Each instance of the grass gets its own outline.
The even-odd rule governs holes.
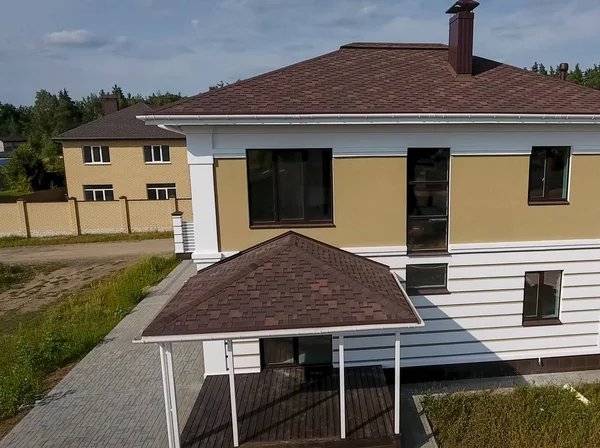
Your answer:
[[[16,265],[0,263],[0,293],[25,282],[32,272],[32,267],[25,265]]]
[[[576,399],[574,394],[559,387],[520,387],[510,392],[458,393],[440,396],[426,396],[424,402],[425,411],[431,423],[437,441],[441,448],[535,448],[539,447],[560,448],[600,447],[600,384],[575,385],[578,391],[591,400],[591,404],[587,406]]]
[[[179,263],[176,258],[150,257],[139,262],[120,273],[106,279],[93,283],[91,287],[76,293],[55,304],[21,325],[11,334],[0,338],[0,419],[12,418],[22,406],[32,404],[44,392],[44,378],[65,366],[82,358],[95,346],[102,341],[106,334],[144,298],[151,287],[164,278]]]
[[[90,243],[103,242],[134,241],[156,239],[173,238],[172,232],[141,232],[128,234],[124,233],[110,234],[97,234],[73,236],[64,236],[42,237],[29,238],[12,236],[13,237],[0,237],[0,248],[32,246],[40,246],[69,244]]]

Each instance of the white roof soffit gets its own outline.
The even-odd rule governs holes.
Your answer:
[[[195,126],[204,125],[208,126],[223,125],[302,125],[361,124],[490,124],[574,124],[581,125],[600,124],[600,114],[590,115],[516,114],[302,114],[298,115],[140,115],[136,117],[149,125],[180,126]]]

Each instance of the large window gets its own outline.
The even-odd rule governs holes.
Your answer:
[[[447,286],[447,264],[423,264],[421,265],[407,265],[406,270],[406,289],[409,294],[437,294],[448,293]]]
[[[85,164],[106,164],[110,163],[110,151],[108,146],[83,146],[83,156]]]
[[[108,184],[106,185],[84,185],[84,199],[87,201],[114,201],[114,194],[113,185]]]
[[[149,200],[166,200],[170,198],[176,198],[176,188],[175,184],[147,184],[147,194]]]
[[[144,159],[145,163],[170,163],[170,149],[168,145],[148,145],[143,147],[144,155]]]
[[[559,318],[560,295],[562,271],[546,271],[544,272],[526,272],[525,277],[523,313],[523,325],[542,325],[556,323],[560,323]]]
[[[310,225],[331,223],[333,218],[332,203],[332,178],[331,169],[332,153],[330,149],[308,149],[303,150],[247,150],[250,225],[255,226],[310,224]]]
[[[566,203],[567,199],[569,178],[569,167],[570,147],[534,147],[532,151],[530,159],[529,202],[534,204],[554,202],[562,203]]]
[[[449,172],[450,150],[433,148],[409,148],[407,164],[407,244],[409,252],[440,251],[447,251],[448,207]]]
[[[331,336],[315,336],[291,338],[261,339],[261,346],[262,366],[267,367],[271,366],[273,367],[285,365],[332,365],[332,341]]]

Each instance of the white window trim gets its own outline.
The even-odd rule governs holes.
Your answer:
[[[94,194],[94,198],[98,192],[102,193],[102,195],[104,199],[101,201],[99,201],[95,199],[92,201],[85,201],[90,202],[101,202],[110,201],[106,199],[106,192],[108,191],[112,191],[113,193],[113,198],[114,196],[114,188],[84,188],[84,199],[85,197],[85,193],[87,192],[91,192]]]
[[[97,146],[90,146],[90,150],[92,159],[92,162],[84,162],[85,165],[109,165],[112,163],[110,162],[105,162],[101,159],[103,159],[102,152],[102,146],[101,146],[95,145]],[[100,152],[100,161],[94,161],[94,148],[98,148]],[[110,147],[109,149],[109,154],[110,152]]]
[[[153,190],[156,194],[157,199],[147,199],[150,200],[169,200],[170,198],[168,192],[168,190],[172,189],[175,190],[175,198],[177,197],[176,184],[172,184],[175,186],[171,187],[146,187],[147,193],[147,195],[150,190]],[[159,191],[164,191],[166,196],[166,199],[159,199]]]
[[[169,156],[170,159],[170,146],[166,145],[149,145],[150,147],[150,153],[152,160],[150,161],[145,161],[145,164],[156,164],[160,165],[165,164],[171,164],[171,161],[163,161],[162,158],[163,157],[162,150],[162,146],[168,146]],[[158,161],[154,160],[154,148],[156,147],[160,148],[160,157],[162,159]]]

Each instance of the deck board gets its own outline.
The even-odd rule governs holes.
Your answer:
[[[236,375],[236,394],[240,445],[271,447],[284,440],[297,446],[327,446],[340,447],[369,446],[386,447],[399,446],[398,438],[393,435],[393,403],[381,366],[346,368],[346,418],[347,440],[340,440],[339,375],[337,369],[317,370],[294,367],[264,370],[260,373]],[[233,448],[228,375],[207,377],[182,433],[182,446],[186,448]]]

